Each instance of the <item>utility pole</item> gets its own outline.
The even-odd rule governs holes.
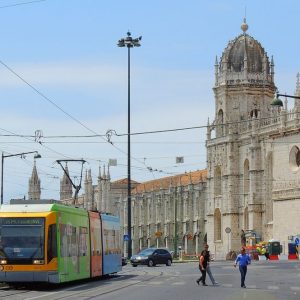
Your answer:
[[[74,196],[73,199],[73,204],[76,204],[76,202],[78,198],[78,194],[81,188],[82,178],[83,166],[86,161],[82,159],[77,160],[75,159],[68,159],[64,160],[57,160],[56,162],[60,165],[68,179],[69,179],[72,185],[75,190]],[[68,173],[64,167],[61,163],[62,162],[80,162],[82,163],[81,170],[80,181],[78,185],[75,185],[75,184],[70,177]]]
[[[177,221],[177,203],[178,191],[178,187],[175,187],[175,197],[174,201],[175,205],[174,210],[174,256],[177,257],[178,257],[177,248],[178,250],[177,239],[178,232]]]
[[[141,36],[137,38],[133,38],[132,39],[131,34],[128,30],[127,34],[127,38],[123,38],[118,41],[118,47],[127,47],[128,51],[128,92],[128,125],[128,140],[127,144],[128,148],[127,159],[127,167],[128,171],[127,178],[127,204],[128,216],[127,221],[128,233],[127,231],[128,239],[128,256],[129,260],[132,255],[132,248],[131,225],[131,152],[130,145],[131,147],[130,138],[131,129],[130,120],[130,65],[130,49],[134,47],[139,47],[141,46],[140,42],[142,38]]]

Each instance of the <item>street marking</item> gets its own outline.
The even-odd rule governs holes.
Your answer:
[[[227,287],[232,287],[234,285],[230,284],[222,284],[222,286]]]
[[[268,289],[277,290],[280,288],[277,286],[268,286]]]
[[[300,289],[300,287],[291,287],[290,286],[291,290],[295,291],[299,291]]]
[[[173,285],[183,285],[186,283],[182,281],[180,282],[175,282],[171,284]]]

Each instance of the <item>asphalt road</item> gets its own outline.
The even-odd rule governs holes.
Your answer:
[[[254,262],[249,266],[246,281],[247,289],[240,288],[240,276],[238,268],[233,268],[233,262],[221,261],[223,262],[213,262],[211,268],[215,278],[220,284],[217,286],[213,286],[207,277],[207,282],[208,286],[198,286],[195,281],[200,275],[196,262],[192,263],[174,264],[170,267],[164,266],[158,266],[151,268],[145,266],[141,266],[134,268],[129,265],[125,266],[122,271],[117,275],[107,279],[79,282],[51,288],[47,287],[33,286],[29,288],[20,288],[16,289],[4,287],[0,289],[0,299],[19,300],[56,300],[61,299],[65,300],[74,299],[87,300],[91,299],[96,300],[151,300],[155,299],[168,300],[192,300],[196,299],[231,300],[238,300],[242,299],[253,300],[300,300],[300,265],[299,261],[264,261]]]

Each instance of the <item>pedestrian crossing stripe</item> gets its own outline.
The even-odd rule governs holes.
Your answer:
[[[145,282],[141,282],[137,284],[140,286],[159,285],[160,285],[164,283],[165,282],[159,281],[150,281],[146,283]],[[178,282],[168,283],[171,285],[177,286],[184,285],[187,283],[184,281],[176,281]],[[234,287],[236,288],[239,286],[235,286],[232,284],[219,284],[219,287],[223,287],[230,288]],[[279,286],[267,286],[267,289],[270,290],[279,290]],[[300,287],[296,286],[292,286],[289,288],[293,291],[300,291]],[[250,289],[257,289],[257,286],[255,285],[247,285],[247,288]]]

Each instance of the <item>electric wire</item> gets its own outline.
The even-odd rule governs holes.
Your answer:
[[[95,131],[91,129],[81,122],[81,121],[74,117],[59,106],[53,101],[43,93],[36,88],[21,76],[0,59],[0,64],[1,64],[28,86],[33,90],[45,100],[50,103],[59,110],[74,121],[79,124],[87,130],[91,132],[96,135],[99,135]],[[120,152],[126,155],[127,153],[115,145],[110,141],[103,138],[104,137],[100,135],[98,136],[106,141],[116,149]],[[146,165],[145,162],[139,160],[132,156],[131,157],[132,159],[144,165],[149,171],[149,166]],[[108,136],[108,132],[107,131],[106,136]],[[153,172],[152,175],[154,176]]]
[[[33,1],[22,2],[11,4],[0,6],[0,9],[5,8],[14,7],[23,5],[32,4],[40,2],[44,2],[47,0],[31,0]]]

